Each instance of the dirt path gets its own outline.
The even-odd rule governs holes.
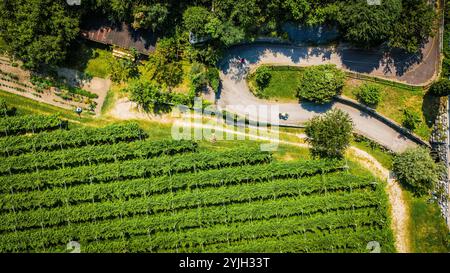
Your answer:
[[[106,115],[109,115],[116,119],[122,120],[139,119],[144,120],[155,121],[165,123],[172,123],[174,120],[170,114],[152,114],[143,112],[139,110],[137,104],[131,101],[127,97],[121,98],[116,101],[113,107]]]
[[[387,182],[386,192],[387,191],[391,207],[391,219],[392,217],[391,227],[393,231],[395,239],[395,244],[396,248],[399,253],[407,253],[411,252],[410,237],[408,233],[409,229],[409,214],[410,216],[409,208],[406,202],[401,188],[398,182],[393,179],[389,170],[382,166],[376,159],[366,152],[355,147],[351,147],[348,152],[349,154],[373,173]]]

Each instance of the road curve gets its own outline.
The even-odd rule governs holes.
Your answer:
[[[280,103],[257,98],[251,93],[245,79],[246,74],[253,68],[261,64],[267,64],[308,66],[326,63],[333,63],[342,68],[343,64],[342,59],[338,53],[333,53],[332,48],[322,47],[311,48],[269,44],[271,45],[248,45],[232,48],[219,65],[221,70],[220,74],[222,86],[220,91],[216,98],[217,105],[222,109],[242,115],[247,115],[251,119],[263,121],[271,121],[278,120],[278,112],[285,112],[289,114],[289,120],[282,124],[302,124],[314,116],[323,113],[332,108],[340,109],[348,113],[352,119],[355,127],[355,131],[371,139],[396,152],[403,152],[406,148],[416,146],[415,142],[407,138],[386,124],[362,111],[347,105],[336,102],[325,105],[320,105],[309,103]],[[278,107],[278,110],[273,112],[265,118],[259,118],[242,108],[246,106],[255,106]],[[361,56],[362,52],[357,50],[359,60],[370,60],[371,51],[365,56]],[[243,65],[238,62],[239,58],[245,58],[247,63]],[[420,63],[417,69],[421,69]]]

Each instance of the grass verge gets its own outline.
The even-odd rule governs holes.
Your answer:
[[[436,203],[430,203],[427,201],[428,197],[422,197],[420,198],[414,197],[409,193],[405,194],[406,199],[410,206],[411,215],[410,232],[413,252],[418,253],[447,253],[450,251],[448,239],[449,232],[442,216],[441,215],[439,207]]]

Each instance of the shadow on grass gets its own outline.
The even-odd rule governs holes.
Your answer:
[[[438,113],[439,109],[439,101],[440,101],[439,97],[437,97],[433,96],[428,93],[426,93],[423,99],[422,111],[425,118],[426,123],[428,127],[432,127],[436,118],[437,118]]]
[[[70,68],[75,69],[82,72],[86,70],[88,65],[89,60],[98,57],[98,52],[95,51],[96,48],[107,50],[109,49],[109,47],[101,44],[88,41],[80,40],[76,40],[70,47],[67,52],[66,58],[64,62],[64,66]]]

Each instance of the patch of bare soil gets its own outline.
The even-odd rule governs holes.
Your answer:
[[[122,120],[137,119],[153,121],[156,121],[164,123],[171,123],[175,120],[171,116],[171,114],[157,114],[147,113],[139,108],[137,104],[131,101],[127,97],[121,98],[117,100],[114,106],[108,114],[114,118]]]
[[[82,73],[78,71],[72,69],[64,68],[58,68],[58,75],[63,77],[67,79],[69,83],[74,86],[78,86],[83,89],[90,92],[98,95],[98,98],[93,100],[97,103],[97,107],[95,108],[95,112],[98,117],[101,113],[101,109],[106,98],[108,92],[111,86],[111,81],[108,79],[106,79],[95,77],[91,79],[85,79]]]

